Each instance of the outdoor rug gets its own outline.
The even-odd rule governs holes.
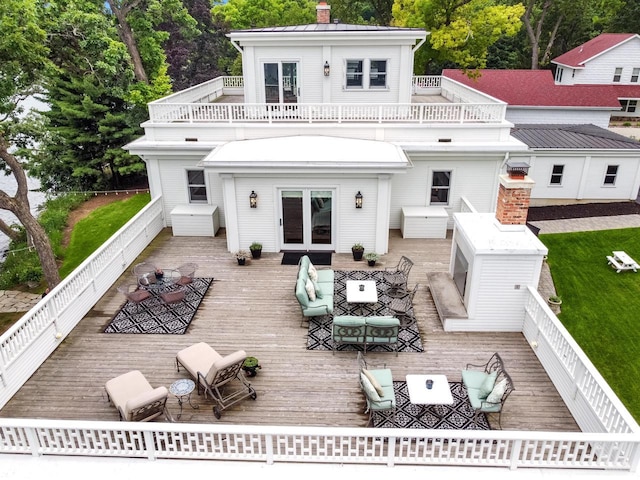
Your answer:
[[[372,419],[373,427],[380,428],[436,429],[459,430],[490,430],[490,426],[484,413],[480,413],[474,422],[474,411],[469,401],[465,388],[461,382],[450,382],[451,391],[454,399],[454,405],[444,405],[428,406],[411,404],[406,381],[393,381],[396,398],[396,407],[395,418],[393,412],[374,412]]]
[[[154,334],[184,334],[192,320],[204,296],[213,282],[213,278],[194,278],[192,283],[185,286],[185,298],[182,302],[171,305],[164,304],[159,295],[153,292],[153,296],[139,304],[127,301],[106,327],[103,333]]]
[[[344,271],[336,270],[334,274],[334,316],[349,315],[349,306],[346,300],[346,280],[374,280],[377,286],[378,294],[378,304],[363,304],[362,309],[362,316],[387,315],[387,306],[392,298],[387,294],[388,284],[384,283],[383,272],[379,270],[363,271]],[[332,315],[310,318],[307,348],[309,350],[333,350],[332,333]],[[398,352],[424,352],[417,324],[414,322],[409,325],[400,327],[398,348]],[[385,345],[367,347],[367,351],[378,352],[393,352],[393,347]],[[339,345],[336,351],[352,351],[363,350],[359,345]]]
[[[332,252],[284,252],[281,264],[284,265],[298,265],[299,261],[302,256],[307,255],[313,265],[331,265],[332,256]]]

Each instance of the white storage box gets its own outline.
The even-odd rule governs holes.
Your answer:
[[[407,206],[402,208],[401,230],[403,238],[446,238],[447,225],[449,217],[444,207],[424,206]]]
[[[215,236],[220,226],[219,219],[219,214],[217,205],[200,204],[187,204],[183,205],[177,205],[171,212],[171,218],[173,233],[174,236]]]

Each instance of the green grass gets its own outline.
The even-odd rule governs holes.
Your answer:
[[[119,229],[145,206],[150,200],[150,194],[138,194],[128,199],[106,205],[93,211],[90,215],[77,223],[72,233],[70,243],[64,254],[64,262],[60,269],[60,274],[63,279],[70,273]]]
[[[608,265],[606,257],[614,250],[623,250],[636,260],[640,260],[640,228],[560,234],[540,235],[540,239],[549,249],[548,262],[557,292],[563,301],[559,318],[636,420],[640,420],[640,332],[640,272],[625,271],[618,273]]]

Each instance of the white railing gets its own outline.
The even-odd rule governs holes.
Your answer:
[[[504,119],[506,105],[493,103],[475,104],[462,103],[450,104],[431,104],[427,103],[417,104],[268,104],[182,103],[149,103],[150,122],[155,123],[181,122],[186,123],[276,123],[280,122],[317,123],[403,123],[422,124],[445,123],[501,123]]]
[[[460,199],[461,200],[460,211],[462,213],[478,213],[476,209],[471,203],[465,196],[461,196]]]
[[[57,347],[59,344],[113,284],[164,226],[162,203],[161,198],[156,198],[107,241],[0,337],[0,409],[4,406],[15,393]]]
[[[418,94],[422,91],[438,91],[441,87],[441,76],[412,76],[412,91],[414,94]]]

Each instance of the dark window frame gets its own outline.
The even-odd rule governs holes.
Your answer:
[[[208,198],[206,184],[206,177],[204,169],[188,169],[186,172],[189,203],[208,203]]]

